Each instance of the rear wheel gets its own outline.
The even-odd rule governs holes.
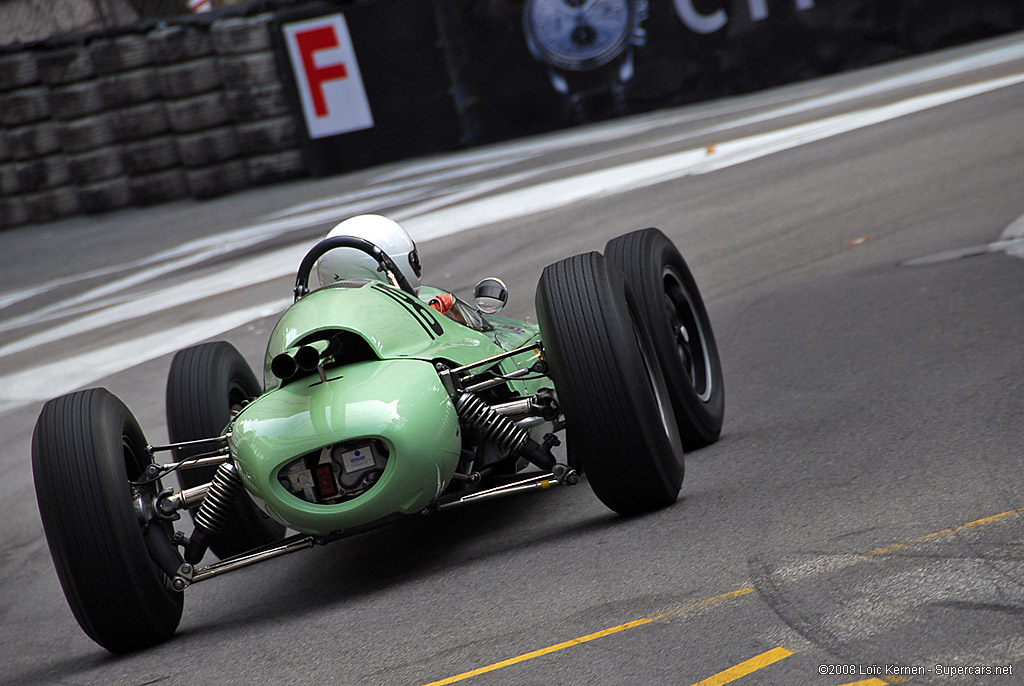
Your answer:
[[[34,430],[32,445],[33,474],[41,519],[61,587],[79,624],[92,639],[111,652],[120,653],[147,647],[168,639],[176,630],[182,613],[183,593],[171,591],[168,571],[182,563],[171,540],[173,530],[170,523],[156,518],[146,506],[160,490],[160,483],[132,484],[141,480],[150,461],[145,438],[135,418],[120,400],[104,389],[90,389],[54,399],[44,405]]]
[[[722,369],[710,321],[698,287],[684,259],[673,243],[658,229],[648,228],[613,239],[606,245],[605,256],[620,267],[636,299],[643,329],[651,341],[665,376],[685,449],[694,450],[715,442],[720,436],[724,413],[724,390]]]
[[[244,358],[230,343],[218,341],[198,345],[179,351],[172,360],[166,390],[166,409],[169,437],[173,443],[221,436],[232,418],[245,404],[261,393],[260,385]],[[210,539],[210,549],[220,558],[227,558],[279,540],[284,536],[285,528],[259,510],[249,497],[240,494],[234,501],[232,514],[221,531]],[[216,466],[178,470],[178,478],[182,488],[190,488],[213,480]],[[209,445],[175,451],[176,458],[180,460],[208,451]]]
[[[593,251],[552,264],[543,271],[536,295],[536,306],[547,361],[567,423],[569,459],[583,468],[595,493],[608,507],[625,516],[669,506],[676,500],[684,475],[682,447],[667,388],[654,352],[639,325],[632,297],[618,268]]]

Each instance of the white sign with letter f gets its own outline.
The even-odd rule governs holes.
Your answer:
[[[342,13],[288,24],[282,28],[295,78],[309,136],[314,139],[374,127],[374,122],[346,22]]]

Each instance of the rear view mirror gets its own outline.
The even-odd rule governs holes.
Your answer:
[[[479,281],[474,290],[474,296],[477,309],[484,314],[493,314],[499,312],[507,304],[508,296],[508,288],[502,280],[495,277],[489,277]]]

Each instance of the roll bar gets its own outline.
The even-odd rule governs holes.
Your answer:
[[[384,272],[393,284],[410,294],[416,296],[415,292],[408,280],[397,266],[393,259],[380,248],[367,240],[350,236],[337,236],[326,238],[318,242],[304,257],[301,262],[297,274],[294,289],[295,302],[310,292],[308,284],[311,271],[317,260],[331,250],[338,248],[353,248],[364,252],[378,263],[380,271]]]

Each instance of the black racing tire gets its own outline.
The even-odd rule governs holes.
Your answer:
[[[76,46],[70,46],[53,49],[44,49],[37,52],[36,56],[39,75],[44,83],[52,86],[72,83],[85,80],[95,76],[96,72],[88,52]]]
[[[143,67],[130,71],[117,73],[103,78],[97,81],[100,94],[104,101],[110,109],[132,106],[153,100],[160,96],[159,86],[156,69],[152,67]]]
[[[14,164],[0,164],[0,198],[9,198],[14,196],[21,191],[20,179]]]
[[[147,138],[127,143],[123,145],[123,161],[126,171],[133,176],[143,175],[180,166],[180,161],[174,135],[166,135]]]
[[[262,51],[270,51],[272,47],[269,26],[273,16],[270,12],[252,17],[245,17],[227,18],[213,23],[210,32],[215,50],[219,55],[229,55]]]
[[[166,390],[166,412],[169,436],[172,443],[221,436],[233,415],[244,403],[257,397],[261,392],[261,387],[250,367],[235,347],[224,341],[202,343],[180,351],[172,359]],[[234,504],[234,510],[221,532],[210,539],[210,550],[223,559],[284,538],[285,528],[261,512],[247,495],[240,494]],[[178,470],[179,482],[184,489],[211,482],[217,467]],[[209,451],[209,445],[174,452],[179,460]]]
[[[300,150],[291,150],[270,154],[251,157],[246,160],[249,180],[252,185],[259,185],[273,183],[302,176],[307,173],[304,159]]]
[[[103,212],[128,206],[132,201],[131,188],[127,176],[122,175],[92,183],[78,185],[78,194],[81,211],[88,213],[94,213]]]
[[[137,34],[128,34],[108,39],[99,39],[90,43],[88,49],[91,60],[97,73],[108,74],[136,69],[148,65],[150,61],[149,47],[145,36]]]
[[[154,64],[168,64],[187,60],[211,54],[213,50],[213,45],[208,32],[197,26],[179,25],[162,26],[151,31],[147,35],[151,59]]]
[[[71,609],[84,632],[109,652],[122,653],[147,647],[171,638],[179,623],[183,605],[183,594],[170,589],[169,577],[153,559],[165,559],[165,568],[181,562],[171,539],[173,530],[169,523],[155,518],[142,525],[134,503],[136,495],[159,493],[159,482],[137,487],[130,483],[141,479],[150,460],[144,435],[130,410],[107,389],[97,388],[71,394],[46,402],[37,421],[32,440],[32,464],[39,511],[57,575]]]
[[[51,117],[60,120],[69,120],[83,117],[103,111],[106,107],[106,103],[103,99],[99,80],[90,80],[63,86],[58,86],[50,89],[50,101]]]
[[[165,100],[165,106],[171,130],[177,133],[187,133],[222,125],[230,121],[230,116],[226,108],[222,91],[218,90],[209,93],[173,100]]]
[[[297,121],[289,115],[260,121],[244,123],[237,126],[238,136],[243,153],[250,156],[267,154],[299,148],[299,137]]]
[[[18,182],[18,186],[22,192],[33,192],[63,186],[71,181],[71,177],[67,158],[60,154],[56,154],[28,161],[15,163],[14,167]]]
[[[81,209],[77,188],[73,184],[34,193],[25,193],[21,195],[32,222],[39,223],[51,221],[78,213]]]
[[[123,108],[112,113],[117,126],[119,139],[123,141],[136,141],[145,140],[169,131],[170,125],[164,101],[154,101]]]
[[[636,298],[644,330],[652,342],[666,379],[685,450],[695,450],[713,443],[720,437],[724,414],[724,384],[720,359],[710,320],[698,287],[686,262],[674,244],[657,228],[648,228],[624,235],[607,242],[605,256],[620,267]]]
[[[55,125],[49,121],[43,121],[21,127],[7,129],[7,138],[11,158],[18,160],[29,160],[56,152],[60,150],[60,143]]]
[[[120,146],[108,146],[81,153],[67,155],[67,164],[71,178],[76,184],[90,184],[122,175],[125,171]]]
[[[536,305],[545,354],[566,424],[569,461],[583,469],[597,497],[611,509],[625,516],[667,507],[677,499],[684,475],[683,450],[668,396],[668,392],[652,347],[642,334],[633,298],[618,268],[594,251],[552,264],[544,269],[536,293]]]
[[[146,174],[132,177],[129,181],[132,197],[132,202],[137,205],[146,205],[184,198],[189,194],[183,171],[179,169],[168,169],[150,174]]]
[[[221,78],[217,59],[213,55],[192,60],[165,65],[158,68],[158,79],[161,93],[164,98],[174,99],[187,97],[209,92],[221,88]]]
[[[282,83],[278,83],[246,88],[229,88],[225,90],[225,104],[233,119],[240,122],[256,121],[288,114],[290,110]]]
[[[185,177],[190,194],[197,199],[205,199],[215,197],[240,190],[248,186],[248,176],[245,161],[240,159],[230,161],[199,168],[185,170]]]
[[[4,54],[0,54],[0,91],[6,91],[34,84],[39,82],[39,74],[34,54],[26,50]]]
[[[0,198],[9,198],[14,196],[21,191],[20,179],[14,164],[0,164]]]
[[[226,56],[220,58],[219,62],[224,84],[229,88],[245,88],[277,83],[281,82],[274,53],[268,51],[250,54]]]
[[[73,120],[61,122],[58,126],[57,131],[62,149],[68,153],[74,153],[83,152],[114,143],[116,138],[117,123],[112,113],[105,112],[100,114]]]
[[[197,168],[230,160],[238,157],[240,153],[238,137],[233,126],[223,126],[192,133],[176,135],[177,149],[182,165],[188,168]]]
[[[29,221],[30,217],[28,209],[23,198],[15,196],[6,195],[0,192],[0,228],[11,228],[25,224]],[[0,167],[0,172],[2,172],[2,167]]]
[[[0,127],[13,127],[28,124],[49,118],[51,112],[50,108],[49,91],[45,86],[24,88],[8,92],[0,100]]]

